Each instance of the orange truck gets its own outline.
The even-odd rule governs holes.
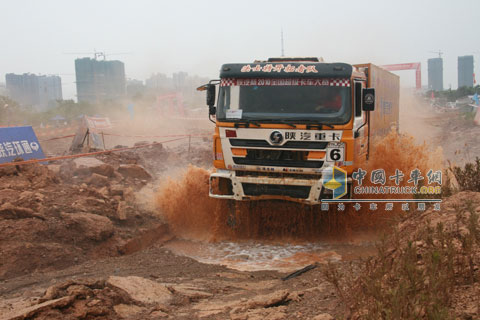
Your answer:
[[[216,124],[213,138],[214,170],[210,177],[210,197],[237,200],[281,199],[314,205],[319,204],[324,199],[351,196],[352,173],[360,158],[368,158],[374,137],[385,135],[394,127],[398,130],[399,114],[399,77],[373,64],[326,63],[316,58],[286,58],[282,57],[248,63],[223,64],[220,71],[220,79],[213,80],[198,89],[207,91],[207,102],[210,120]],[[327,175],[330,185],[337,173],[346,177],[344,189],[340,194],[334,192],[335,188],[326,183]]]

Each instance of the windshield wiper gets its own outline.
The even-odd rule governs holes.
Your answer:
[[[317,129],[321,130],[324,126],[328,127],[332,129],[335,127],[329,124],[307,124],[306,127],[308,129],[312,129],[316,127]]]
[[[320,130],[321,130],[323,126],[328,127],[332,129],[334,128],[334,126],[330,124],[320,123],[315,122],[317,121],[311,120],[299,120],[300,123],[306,123],[306,128],[308,129],[312,129],[316,127]]]
[[[237,128],[241,125],[243,125],[248,128],[250,125],[251,124],[256,125],[254,126],[260,127],[260,124],[256,121],[249,120],[245,119],[242,119],[242,120],[234,122],[234,127]]]
[[[276,123],[285,124],[293,128],[296,128],[296,125],[285,120],[269,119],[261,119],[263,120],[258,120],[262,122]]]

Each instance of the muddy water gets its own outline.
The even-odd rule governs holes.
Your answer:
[[[412,214],[408,212],[402,212],[398,206],[392,211],[387,212],[380,209],[373,213],[365,205],[358,213],[348,204],[345,211],[340,212],[334,207],[323,213],[318,206],[307,206],[294,203],[277,201],[238,202],[234,208],[227,200],[219,200],[208,197],[208,177],[210,172],[201,168],[189,167],[182,178],[168,181],[159,189],[156,200],[157,206],[177,238],[184,239],[170,243],[169,248],[174,252],[192,257],[202,262],[222,264],[241,270],[259,270],[263,269],[294,270],[316,262],[320,263],[342,259],[349,259],[371,254],[375,251],[372,239],[359,238],[358,233],[374,235],[387,232],[399,215]],[[418,146],[412,136],[400,135],[393,131],[383,139],[375,141],[369,162],[358,162],[359,167],[370,172],[375,169],[384,169],[387,177],[392,176],[397,168],[406,174],[403,184],[407,186],[408,174],[417,167],[425,176],[429,169],[437,170],[441,168],[441,152],[431,152],[425,144]],[[375,195],[374,198],[407,198],[413,196],[399,195]],[[367,179],[363,185],[372,184]]]
[[[208,197],[208,171],[200,168],[190,167],[182,178],[168,181],[158,192],[157,205],[178,239],[168,242],[165,246],[176,254],[187,256],[204,263],[224,265],[241,271],[274,270],[285,272],[297,270],[314,263],[324,263],[358,258],[372,255],[375,250],[374,242],[377,238],[378,226],[385,223],[389,217],[381,214],[372,214],[352,213],[348,204],[346,212],[338,212],[334,208],[328,212],[321,212],[319,207],[313,207],[281,201],[265,201],[237,203],[237,208],[232,207],[228,201],[217,200]],[[357,234],[358,225],[362,225],[362,231],[368,230],[361,236]]]
[[[244,271],[275,270],[286,272],[294,271],[302,268],[309,264],[333,262],[341,260],[347,260],[372,255],[375,250],[373,242],[353,243],[325,242],[303,243],[271,243],[259,241],[247,241],[233,242],[229,241],[215,242],[204,242],[179,239],[168,243],[166,247],[176,254],[187,256],[203,263],[224,265],[233,269]]]

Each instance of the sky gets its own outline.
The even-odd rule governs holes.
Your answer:
[[[79,57],[93,56],[94,50],[106,53],[109,60],[124,61],[127,78],[144,80],[157,71],[169,75],[175,72],[185,71],[192,75],[217,78],[221,63],[250,62],[281,55],[281,29],[284,35],[285,56],[318,56],[329,62],[389,64],[411,62],[422,62],[422,84],[427,85],[427,59],[439,56],[432,51],[444,51],[444,88],[457,88],[457,56],[474,55],[476,75],[480,75],[480,0],[415,0],[373,0],[353,1],[347,0],[287,1],[279,0],[205,1],[103,0],[0,0],[0,82],[5,82],[5,73],[57,74],[61,76],[64,99],[76,99],[74,60]],[[415,83],[415,71],[399,71],[402,86],[413,87]]]

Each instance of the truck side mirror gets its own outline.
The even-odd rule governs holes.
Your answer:
[[[362,95],[363,105],[362,107],[363,111],[374,111],[375,109],[375,89],[373,88],[366,88],[362,90]]]
[[[213,106],[215,103],[216,88],[214,84],[209,84],[208,83],[207,88],[206,102],[208,106]]]
[[[210,119],[210,115],[211,116],[216,114],[215,99],[216,93],[216,89],[215,84],[211,83],[213,82],[217,84],[220,83],[220,80],[212,80],[207,84],[205,84],[201,86],[196,89],[198,91],[207,91],[206,100],[206,102],[209,108],[209,115],[210,121],[215,122],[214,121]]]

